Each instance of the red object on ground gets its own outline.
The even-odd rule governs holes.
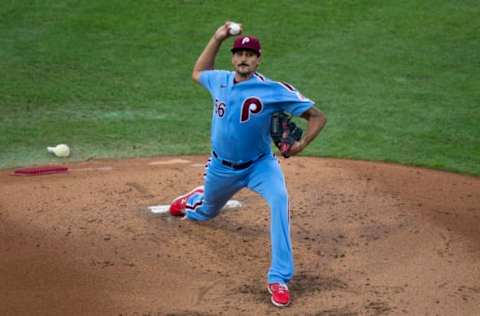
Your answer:
[[[52,166],[47,166],[31,167],[16,169],[12,175],[19,176],[34,176],[50,174],[63,173],[68,171],[68,168],[63,166],[58,166],[50,165]]]

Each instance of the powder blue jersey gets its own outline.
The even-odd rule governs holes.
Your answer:
[[[289,84],[270,80],[257,73],[248,80],[237,83],[234,83],[235,72],[220,70],[201,71],[200,82],[210,93],[214,104],[212,117],[211,136],[212,150],[223,159],[239,163],[257,159],[260,155],[271,153],[270,121],[273,113],[281,111],[288,112],[295,116],[299,116],[314,105],[312,101],[306,98]]]

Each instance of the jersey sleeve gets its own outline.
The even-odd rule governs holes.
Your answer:
[[[289,84],[284,82],[277,82],[276,93],[280,101],[280,105],[282,110],[290,113],[295,116],[299,116],[316,104],[311,100],[302,95],[299,91]]]
[[[224,82],[229,73],[228,71],[220,70],[205,70],[200,73],[200,84],[206,89],[211,92],[215,87],[217,85]]]

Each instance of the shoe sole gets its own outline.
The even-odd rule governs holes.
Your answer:
[[[281,308],[288,307],[288,305],[291,303],[284,304],[280,304],[274,301],[273,297],[272,295],[271,300],[272,304],[277,307]]]
[[[290,304],[290,300],[288,303],[284,304],[277,303],[273,298],[273,296],[271,296],[271,299],[272,304],[277,307],[284,308],[282,307],[286,307]],[[270,294],[271,295],[273,294],[269,286],[267,286],[267,289]]]

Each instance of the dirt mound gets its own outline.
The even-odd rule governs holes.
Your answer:
[[[234,196],[244,204],[241,209],[226,211],[210,222],[198,224],[148,213],[147,206],[168,203],[171,199],[201,183],[205,157],[189,156],[117,161],[98,161],[69,165],[69,173],[30,177],[11,176],[12,170],[0,171],[0,315],[264,315],[268,314],[303,315],[479,315],[480,308],[480,178],[386,164],[300,157],[282,161],[288,185],[292,212],[292,235],[297,273],[290,284],[293,300],[289,308],[281,311],[270,304],[265,285],[269,259],[269,209],[258,195],[245,190]]]

